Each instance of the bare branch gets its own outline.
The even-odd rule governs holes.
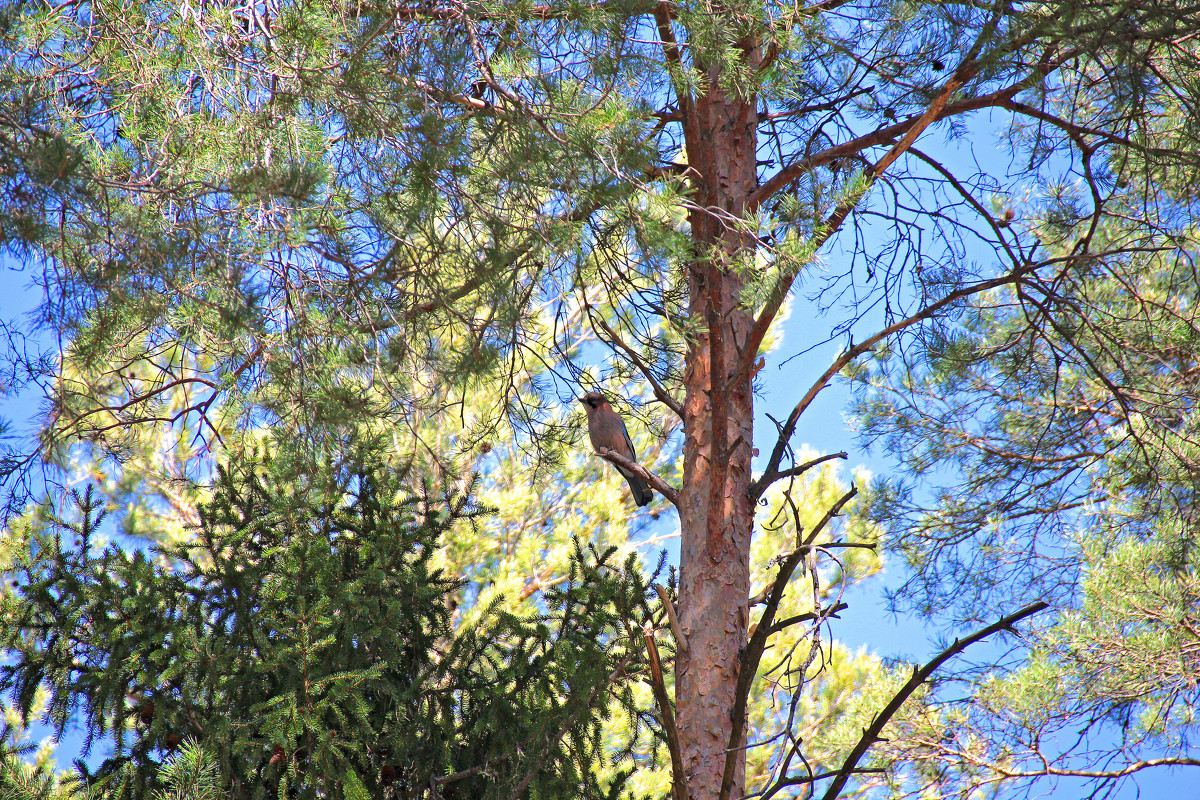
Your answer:
[[[904,123],[901,137],[880,160],[866,169],[861,184],[840,202],[813,236],[811,243],[814,251],[822,246],[839,228],[867,194],[873,182],[907,151],[923,131],[947,114],[950,97],[975,77],[978,67],[976,60],[984,45],[993,34],[999,17],[999,6],[983,27],[972,46],[953,74],[931,102],[924,113],[915,119]],[[747,371],[751,368],[769,328],[787,297],[798,271],[788,270],[778,276],[750,333],[742,357],[741,369]],[[785,169],[755,191],[747,205],[748,210],[756,209],[764,199],[777,191],[800,174],[781,180],[781,176],[789,171]],[[992,101],[980,107],[996,103],[1005,93],[1014,94],[1022,84],[1018,83],[993,95]],[[868,145],[864,145],[844,155],[854,154]]]
[[[652,628],[645,628],[642,633],[646,644],[651,674],[651,687],[659,708],[671,760],[673,800],[688,800],[689,794],[681,751],[678,733],[676,728],[672,703],[666,691],[659,655]]]
[[[763,491],[776,481],[784,478],[797,476],[822,463],[835,459],[845,460],[848,456],[847,452],[843,451],[837,453],[827,454],[811,460],[800,465],[794,466],[785,470],[777,470],[770,473],[765,473],[752,485],[750,496],[753,501],[757,501]]]
[[[766,601],[763,613],[754,632],[742,653],[734,699],[734,706],[731,713],[733,724],[727,749],[721,790],[718,796],[719,800],[727,800],[733,787],[737,755],[736,751],[742,746],[750,690],[769,637],[772,633],[774,618],[793,572],[810,550],[810,546],[824,528],[857,493],[857,487],[853,487],[831,506],[806,538],[802,545],[783,558]]]
[[[820,618],[825,619],[836,618],[840,612],[850,607],[847,603],[840,602],[831,606],[823,608],[818,612],[808,612],[783,619],[771,624],[768,636],[781,631],[795,624]]]
[[[1001,631],[1008,630],[1017,622],[1049,607],[1048,603],[1039,601],[1001,619],[995,623],[963,639],[959,639],[922,667],[914,670],[914,674],[875,717],[845,761],[823,796],[823,800],[836,800],[860,761],[870,747],[877,742],[884,728],[903,704],[941,665],[973,644]]]
[[[763,474],[750,488],[751,496],[758,498],[771,482],[779,478],[767,478],[779,474],[779,466],[801,415],[813,401],[821,390],[846,366],[890,336],[920,322],[930,318],[953,303],[977,293],[1013,283],[1044,265],[1043,263],[1030,263],[1005,275],[977,283],[951,293],[913,315],[890,325],[862,342],[845,350],[810,388],[795,407],[782,427],[779,436]]]
[[[763,797],[768,798],[780,789],[788,786],[805,785],[836,776],[838,772],[825,772],[806,776],[789,778],[782,779],[773,784],[769,793]],[[854,770],[854,774],[879,774],[886,773],[887,770],[883,768],[865,768]]]
[[[655,583],[653,587],[663,604],[671,630],[676,640],[677,646],[680,651],[684,652],[688,652],[688,645],[678,621],[675,607],[665,587]]]
[[[914,128],[925,116],[912,117],[818,152],[783,167],[773,176],[764,181],[748,201],[748,207],[757,208],[791,183],[817,167],[855,155],[871,147],[877,147],[895,142]],[[972,111],[1001,105],[1021,88],[1019,83],[999,90],[967,100],[944,104],[934,122]],[[879,171],[877,167],[872,177],[878,177]]]

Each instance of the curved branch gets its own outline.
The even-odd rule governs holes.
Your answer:
[[[843,368],[865,353],[870,351],[881,341],[917,323],[930,318],[948,306],[974,294],[1013,283],[1045,264],[1029,263],[1022,267],[1000,277],[980,282],[951,293],[913,315],[890,325],[867,339],[845,350],[823,374],[812,385],[792,411],[782,427],[767,465],[759,479],[750,488],[751,496],[759,498],[768,486],[784,474],[779,467],[799,418],[820,392]]]
[[[913,675],[876,716],[870,725],[864,731],[859,741],[848,756],[823,796],[823,800],[836,800],[858,763],[870,747],[877,742],[884,728],[903,704],[941,665],[973,644],[1001,631],[1009,629],[1017,622],[1049,607],[1048,603],[1039,601],[1001,619],[995,623],[963,639],[959,639],[922,667],[914,670]]]
[[[863,179],[835,208],[814,233],[810,243],[814,253],[835,233],[867,194],[873,182],[883,174],[889,166],[901,157],[930,125],[946,116],[963,112],[963,108],[949,110],[949,98],[975,75],[974,56],[968,55],[920,117],[885,129],[842,146],[824,151],[819,157],[831,152],[846,149],[841,155],[853,155],[872,144],[883,144],[893,139],[892,131],[901,136],[880,160],[864,170]],[[747,369],[756,357],[771,324],[789,293],[798,271],[788,270],[777,277],[748,337],[743,357],[743,369]],[[792,174],[798,164],[783,169],[759,188],[747,204],[747,209],[756,209],[762,201],[810,168]],[[986,97],[993,98],[974,107],[979,108],[995,104],[1002,94],[1017,92],[1019,83]],[[986,27],[976,42],[973,52],[980,46],[988,32]],[[861,140],[879,137],[870,143]],[[856,147],[848,148],[856,142],[863,142]],[[808,163],[806,158],[799,166]]]
[[[848,453],[843,451],[837,453],[827,454],[784,470],[775,469],[770,472],[765,472],[751,488],[750,497],[752,501],[757,501],[763,491],[778,480],[803,474],[812,468],[830,460],[839,459],[844,460],[848,458]]]

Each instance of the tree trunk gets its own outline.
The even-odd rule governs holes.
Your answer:
[[[688,162],[693,174],[695,208],[689,214],[695,254],[689,273],[689,308],[700,330],[691,343],[686,366],[684,478],[681,496],[681,627],[688,647],[677,660],[676,706],[682,756],[692,800],[718,800],[731,736],[731,714],[748,623],[749,561],[753,511],[747,492],[751,482],[752,434],[752,354],[742,353],[753,321],[752,312],[738,304],[742,283],[736,267],[754,265],[757,236],[741,223],[747,200],[756,187],[756,98],[740,98],[720,90],[716,74],[710,71],[709,85],[692,106],[685,127]],[[738,749],[730,797],[742,796],[745,768],[744,750]]]

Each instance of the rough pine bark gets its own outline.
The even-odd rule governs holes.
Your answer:
[[[749,563],[753,509],[750,499],[752,444],[752,355],[744,352],[753,321],[752,312],[740,305],[741,278],[737,267],[754,264],[756,235],[741,222],[756,186],[756,97],[739,97],[721,88],[715,70],[708,70],[708,85],[686,111],[685,133],[688,162],[694,177],[690,222],[695,251],[689,274],[689,310],[700,331],[690,343],[686,367],[684,476],[681,497],[681,626],[687,646],[677,659],[676,706],[681,751],[691,799],[716,800],[720,794],[731,737],[731,716],[748,621]],[[744,750],[737,749],[730,797],[742,796],[745,768]]]

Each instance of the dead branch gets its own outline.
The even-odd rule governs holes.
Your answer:
[[[686,653],[688,649],[687,641],[682,632],[673,603],[665,588],[659,584],[654,584],[653,587],[660,598],[667,616],[668,622],[676,641],[679,650]]]
[[[852,487],[825,514],[809,534],[804,543],[783,560],[772,584],[763,613],[754,632],[742,653],[732,712],[733,725],[726,753],[726,758],[719,800],[727,800],[733,785],[737,753],[742,743],[751,686],[766,646],[767,639],[771,634],[775,616],[793,572],[809,552],[811,544],[824,528],[857,493],[857,487]]]
[[[672,776],[672,791],[674,800],[689,800],[689,796],[678,733],[675,723],[673,708],[666,690],[653,628],[648,627],[643,630],[643,637],[646,643],[651,673],[651,687],[659,708],[671,760]]]

